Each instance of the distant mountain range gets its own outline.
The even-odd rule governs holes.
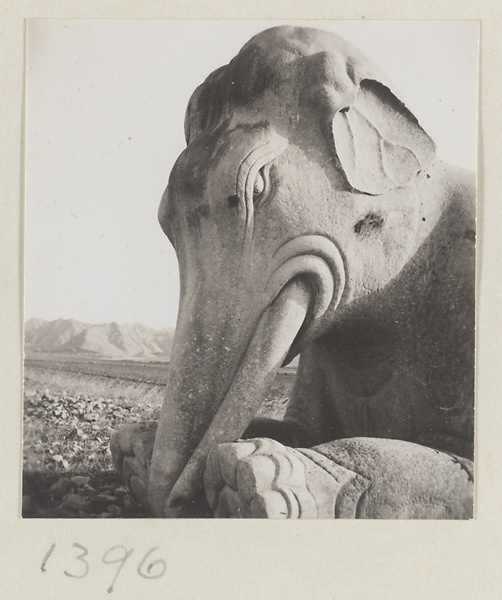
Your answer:
[[[138,323],[130,325],[121,325],[115,322],[100,324],[90,324],[71,319],[59,319],[51,321],[33,318],[25,322],[25,347],[27,354],[40,353],[51,353],[92,356],[96,358],[131,359],[169,361],[174,335],[174,330],[170,328],[156,330]]]

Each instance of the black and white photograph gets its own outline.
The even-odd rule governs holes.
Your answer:
[[[474,517],[476,200],[479,24],[476,20],[381,20],[337,21],[33,19],[26,26],[24,297],[24,377],[22,517],[26,519],[292,519],[469,520]]]

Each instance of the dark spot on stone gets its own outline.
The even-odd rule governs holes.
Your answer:
[[[424,217],[422,217],[422,221],[425,222],[426,220],[426,218]]]
[[[198,212],[200,216],[208,218],[210,213],[210,209],[209,205],[205,204],[203,204],[198,208]]]
[[[190,229],[195,230],[200,230],[201,225],[207,218],[210,214],[210,206],[207,204],[201,204],[197,206],[186,211],[185,216],[186,221]]]
[[[200,217],[197,211],[191,211],[186,214],[185,218],[190,230],[198,230],[200,227]]]
[[[360,234],[368,234],[374,231],[378,230],[383,226],[384,220],[382,216],[373,213],[369,213],[362,219],[355,224],[354,229],[355,233]]]
[[[426,176],[429,180],[430,176],[431,178],[430,174],[426,174]]]
[[[239,197],[236,195],[230,195],[227,200],[229,205],[229,206],[233,208],[238,206],[239,202]]]

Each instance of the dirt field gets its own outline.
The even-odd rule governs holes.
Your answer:
[[[126,360],[94,360],[90,358],[84,359],[77,359],[62,355],[53,356],[46,354],[40,357],[33,356],[25,358],[25,368],[41,368],[53,371],[98,377],[164,385],[166,380],[168,362],[142,362]]]
[[[134,502],[115,474],[109,449],[111,434],[125,424],[148,420],[157,420],[163,398],[168,365],[164,363],[143,363],[132,361],[98,361],[49,356],[25,359],[23,467],[24,471],[23,498],[23,517],[97,517],[108,518],[145,516],[144,510]],[[259,414],[270,417],[283,418],[294,380],[294,370],[285,369],[280,372]]]

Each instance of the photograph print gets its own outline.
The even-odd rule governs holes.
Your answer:
[[[24,403],[22,515],[27,518],[473,519],[476,180],[478,68],[478,21],[215,21],[30,19],[27,28],[26,78]]]

